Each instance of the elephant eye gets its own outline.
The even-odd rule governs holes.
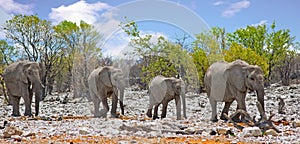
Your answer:
[[[253,81],[255,79],[252,77],[249,79]]]

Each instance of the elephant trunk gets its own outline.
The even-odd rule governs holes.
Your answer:
[[[124,88],[120,88],[118,91],[119,100],[120,104],[120,107],[122,115],[124,115],[124,103],[123,105],[124,97]]]
[[[124,107],[123,103],[124,99],[124,88],[122,87],[120,88],[114,88],[114,93],[117,94],[118,100],[120,104],[120,107],[122,115],[124,115]]]
[[[264,99],[265,92],[264,94],[264,88],[263,87],[257,90],[256,91],[257,95],[257,99],[259,103],[260,103],[262,107],[264,112],[265,112]]]
[[[39,103],[42,99],[42,92],[43,86],[40,81],[33,83],[32,88],[33,86],[33,91],[35,94],[35,115],[37,116],[39,112]]]

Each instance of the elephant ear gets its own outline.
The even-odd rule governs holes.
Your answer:
[[[210,97],[215,100],[218,101],[222,101],[224,97],[225,93],[227,77],[226,71],[227,65],[227,63],[222,62],[219,62],[215,63],[210,67],[211,71],[210,70],[211,78],[211,86]]]
[[[240,61],[235,61],[230,64],[226,70],[225,75],[227,75],[227,83],[231,85],[230,89],[231,88],[233,87],[240,91],[245,91],[247,90],[245,86],[245,80],[247,73],[247,69],[248,69],[250,65],[245,62],[243,63]]]
[[[102,83],[106,86],[108,87],[112,87],[111,79],[110,70],[112,68],[108,67],[103,67],[100,71],[98,75],[99,75],[99,78]]]
[[[167,84],[165,80],[166,78],[162,76],[157,76],[150,82],[149,87],[149,89],[150,93],[153,98],[155,103],[160,103],[164,98],[167,92]]]
[[[20,79],[22,82],[27,84],[28,82],[27,74],[27,70],[31,65],[31,63],[25,63],[23,66],[22,71],[20,75]]]
[[[174,91],[176,87],[176,85],[180,84],[177,82],[179,81],[175,81],[177,80],[173,78],[166,78],[165,80],[167,87],[167,93],[172,96],[176,95],[175,94],[175,91]]]

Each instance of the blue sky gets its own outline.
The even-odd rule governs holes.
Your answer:
[[[104,46],[110,53],[116,53],[111,49],[121,50],[129,39],[123,34],[118,31],[117,27],[120,22],[126,16],[130,19],[136,20],[140,26],[141,30],[145,33],[150,33],[158,35],[163,35],[169,38],[177,38],[183,35],[183,33],[188,33],[191,37],[195,34],[214,26],[224,27],[227,32],[232,32],[239,28],[242,28],[248,25],[252,25],[265,24],[270,25],[275,20],[278,29],[290,29],[292,36],[296,36],[296,41],[300,41],[300,13],[299,11],[300,1],[296,0],[170,0],[166,1],[156,0],[141,0],[137,1],[119,0],[30,0],[0,0],[0,24],[3,24],[6,20],[10,18],[15,14],[37,14],[40,18],[50,20],[55,24],[64,19],[76,22],[82,19],[91,24],[95,25],[98,29],[106,38]]]

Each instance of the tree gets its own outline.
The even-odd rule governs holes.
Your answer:
[[[119,26],[130,36],[132,36],[131,42],[130,42],[129,46],[133,47],[133,51],[126,55],[136,56],[140,60],[142,67],[142,79],[147,85],[152,78],[158,75],[162,75],[168,77],[175,77],[183,79],[187,85],[192,85],[198,82],[196,72],[191,58],[187,51],[188,50],[183,50],[182,45],[171,42],[167,40],[162,36],[156,39],[153,39],[151,34],[147,34],[143,36],[138,29],[137,24],[133,21],[128,21],[127,23],[123,23]]]
[[[18,52],[14,47],[9,45],[5,40],[0,40],[0,73],[1,77],[0,78],[0,82],[3,92],[4,97],[7,103],[9,103],[9,98],[8,100],[7,94],[5,90],[5,86],[4,81],[2,75],[4,71],[5,67],[13,61],[13,58],[18,56]]]
[[[278,71],[273,71],[279,67],[283,67],[283,65],[291,63],[286,60],[292,60],[291,56],[294,56],[290,54],[295,50],[290,50],[291,47],[294,47],[295,44],[294,41],[295,38],[290,35],[290,31],[285,29],[281,30],[275,30],[275,22],[270,26],[271,30],[270,32],[265,24],[256,26],[247,26],[246,28],[242,28],[238,29],[234,32],[227,35],[229,43],[228,44],[236,43],[241,45],[246,48],[249,48],[253,50],[262,57],[265,57],[268,64],[268,73],[266,74],[266,78],[267,82],[274,82],[278,81],[276,77]],[[280,80],[285,81],[283,77],[281,77]],[[289,75],[290,71],[286,74]],[[285,76],[286,78],[289,76]]]
[[[257,65],[261,67],[264,73],[264,75],[265,77],[268,73],[268,63],[265,57],[263,57],[257,54],[253,49],[249,48],[245,48],[241,45],[234,42],[233,42],[228,50],[224,50],[224,57],[225,61],[230,62],[234,61],[238,59],[243,60],[252,65]]]
[[[217,29],[217,28],[215,29],[211,29],[213,30],[207,32],[203,32],[199,34],[196,34],[196,39],[193,43],[193,49],[196,50],[201,49],[205,51],[207,58],[209,62],[209,64],[211,64],[217,61],[222,60],[223,60],[223,56],[221,47],[219,46],[224,45],[217,40],[220,40],[218,36],[214,35],[219,33],[212,31]],[[223,42],[223,39],[221,39],[221,42]]]
[[[268,36],[266,44],[266,56],[269,60],[269,72],[268,79],[270,80],[271,78],[276,79],[276,73],[275,69],[280,70],[282,70],[278,72],[281,73],[280,80],[281,80],[283,85],[289,85],[289,79],[291,72],[290,64],[295,55],[295,50],[290,50],[291,47],[296,47],[295,42],[294,44],[295,37],[291,37],[290,30],[284,30],[286,29],[275,31],[276,26],[275,21],[271,26],[272,31]]]
[[[200,89],[202,90],[204,87],[204,76],[206,72],[208,67],[213,63],[218,61],[223,60],[223,52],[222,52],[226,47],[226,37],[225,29],[223,28],[214,27],[209,31],[204,32],[197,34],[196,35],[196,39],[192,44],[193,50],[190,55],[191,55],[193,59],[193,63],[194,63],[197,70],[198,77],[199,79]]]
[[[21,48],[25,51],[25,58],[30,60],[33,61],[40,61],[43,49],[47,47],[46,43],[47,44],[49,39],[47,39],[49,30],[51,29],[51,23],[48,21],[39,19],[36,15],[32,15],[28,16],[24,15],[16,15],[10,20],[6,21],[4,28],[6,36],[6,38],[10,40],[16,45]]]
[[[204,87],[204,77],[207,70],[209,66],[209,61],[204,50],[202,49],[194,49],[193,53],[191,53],[191,55],[193,59],[193,63],[194,63],[196,67],[199,80],[200,87],[201,91]]]
[[[248,26],[245,28],[241,28],[236,30],[235,32],[227,34],[228,44],[230,45],[234,42],[241,45],[246,48],[250,48],[254,50],[257,54],[262,55],[260,56],[264,55],[264,47],[266,44],[266,42],[268,34],[267,28],[265,24],[261,25],[255,26]]]
[[[102,56],[101,50],[97,45],[101,39],[101,37],[99,33],[93,28],[95,27],[83,21],[80,22],[78,37],[78,45],[77,45],[74,57],[74,62],[72,74],[73,78],[73,81],[72,85],[77,88],[75,89],[74,90],[74,97],[85,97],[89,100],[92,100],[89,95],[87,79],[92,70],[93,70],[97,67],[100,66],[100,60]]]
[[[61,48],[62,50],[62,54],[59,59],[59,64],[57,65],[57,69],[60,70],[55,79],[57,83],[57,87],[60,91],[71,90],[72,78],[72,74],[74,59],[75,52],[78,45],[79,37],[79,30],[80,28],[74,23],[66,20],[61,22],[57,25],[53,27],[54,31],[57,33],[57,37],[63,40],[63,44]]]
[[[62,41],[54,37],[55,33],[52,28],[51,22],[39,18],[35,15],[25,16],[27,15],[16,15],[10,20],[6,21],[4,28],[7,38],[17,45],[21,50],[26,53],[20,57],[23,59],[27,59],[31,61],[42,62],[45,67],[44,72],[41,78],[43,85],[47,86],[48,84],[47,82],[50,77],[53,67],[53,63],[58,59],[57,55],[60,51]],[[43,97],[46,97],[45,88],[43,90]]]

